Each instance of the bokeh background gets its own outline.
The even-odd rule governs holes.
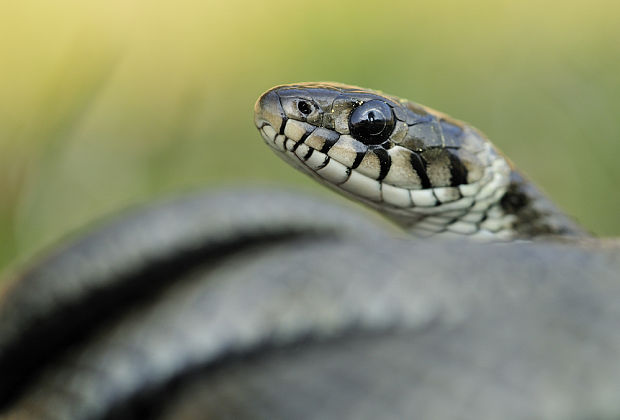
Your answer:
[[[563,208],[594,233],[607,236],[620,234],[620,119],[620,3],[616,1],[519,0],[385,1],[149,1],[20,0],[0,3],[0,271],[9,270],[59,240],[121,209],[173,194],[203,188],[252,183],[289,185],[331,198],[336,196],[288,167],[265,146],[252,125],[252,108],[257,96],[272,85],[298,81],[339,81],[378,89],[434,107],[480,128]]]

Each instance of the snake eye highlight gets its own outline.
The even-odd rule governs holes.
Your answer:
[[[311,114],[313,110],[313,107],[308,102],[304,101],[299,101],[297,105],[298,110],[304,115],[307,116]]]
[[[385,102],[378,100],[373,100],[366,102],[354,109],[349,118],[349,129],[352,136],[356,139],[367,145],[379,145],[389,138],[394,128],[394,118],[392,110]]]

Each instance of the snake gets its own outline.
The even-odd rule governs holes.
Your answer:
[[[265,140],[285,160],[333,188],[373,208],[417,237],[397,235],[388,222],[305,193],[250,187],[190,193],[121,212],[62,241],[28,263],[0,289],[0,419],[177,419],[181,418],[288,419],[391,419],[414,418],[451,419],[515,419],[620,418],[620,373],[619,240],[591,238],[562,213],[479,132],[430,109],[372,91],[332,84],[300,84],[277,87],[262,95],[255,107],[255,121]],[[457,236],[452,240],[426,240],[430,237]]]
[[[587,236],[586,232],[552,203],[534,184],[521,174],[511,161],[478,130],[467,124],[428,107],[378,91],[337,83],[319,83],[311,82],[275,86],[260,96],[255,106],[255,124],[266,143],[285,161],[342,194],[373,208],[417,236],[463,236],[501,240],[524,239],[558,236]]]

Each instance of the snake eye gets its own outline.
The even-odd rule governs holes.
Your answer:
[[[298,109],[302,114],[307,116],[307,115],[311,114],[313,109],[311,105],[308,102],[304,101],[299,101],[297,105]]]
[[[351,135],[356,139],[367,145],[378,145],[384,142],[392,133],[394,126],[394,117],[391,108],[385,102],[378,100],[371,100],[357,107],[351,114],[349,120],[349,127]]]

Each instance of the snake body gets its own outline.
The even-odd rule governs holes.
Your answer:
[[[458,234],[461,240],[441,241],[398,238],[385,224],[343,207],[296,193],[253,189],[199,193],[128,212],[85,233],[34,262],[0,292],[0,419],[320,419],[331,418],[354,419],[517,419],[620,418],[620,329],[620,281],[620,244],[617,240],[513,241],[499,245],[462,239],[468,236],[504,238],[581,234],[578,228],[514,170],[510,163],[477,131],[434,111],[380,94],[338,85],[295,85],[268,91],[257,103],[256,121],[266,141],[291,163],[331,186],[370,205],[417,234]]]
[[[524,238],[553,235],[584,235],[583,231],[571,220],[556,208],[531,182],[527,181],[481,132],[440,112],[413,102],[367,89],[335,83],[302,83],[278,86],[264,93],[255,104],[255,123],[267,144],[289,163],[316,178],[328,186],[373,208],[419,235],[452,234],[503,239]]]
[[[0,419],[329,419],[516,419],[620,418],[620,353],[620,281],[620,243],[600,240],[568,241],[514,241],[500,245],[461,240],[442,241],[395,238],[387,226],[350,209],[297,193],[250,189],[196,194],[122,214],[36,262],[0,295]]]

